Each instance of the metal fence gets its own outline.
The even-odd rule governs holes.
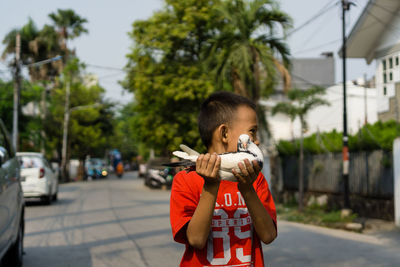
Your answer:
[[[365,197],[382,198],[387,199],[393,197],[394,191],[393,180],[392,153],[380,150],[378,151],[351,153],[350,158],[349,189],[351,194]],[[330,154],[309,155],[305,155],[304,160],[304,187],[306,191],[314,192],[340,194],[343,193],[342,164],[342,153],[328,153]],[[284,189],[294,190],[298,189],[298,156],[281,157],[283,185]]]

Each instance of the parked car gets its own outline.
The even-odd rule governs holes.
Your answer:
[[[24,226],[24,201],[20,179],[20,166],[3,123],[0,118],[0,266],[10,266],[21,267],[23,263],[23,248]]]
[[[43,155],[44,154],[33,152],[18,152],[17,155],[20,161],[21,167],[21,181],[23,192],[24,198],[39,198],[47,204],[51,204],[52,200],[57,200],[58,196],[58,185],[59,183],[57,173],[53,169],[50,164]]]

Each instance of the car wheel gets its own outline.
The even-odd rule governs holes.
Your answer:
[[[41,199],[43,203],[47,205],[51,205],[52,199],[52,195],[47,195],[49,196],[43,196]]]
[[[4,266],[9,266],[22,267],[23,265],[23,225],[21,222],[18,232],[18,236],[16,241],[10,248],[3,260]]]

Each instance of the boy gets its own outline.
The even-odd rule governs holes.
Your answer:
[[[189,172],[181,171],[174,178],[171,192],[170,209],[170,219],[174,240],[185,244],[186,248],[180,266],[264,266],[262,249],[260,240],[267,244],[273,241],[277,236],[275,206],[266,181],[256,161],[251,163],[247,160],[244,164],[239,163],[240,173],[231,170],[239,182],[222,181],[218,175],[221,160],[218,154],[237,151],[237,142],[240,134],[248,134],[254,143],[258,145],[257,134],[257,120],[255,104],[246,98],[227,92],[218,92],[213,94],[202,104],[198,121],[200,134],[203,142],[207,146],[208,154],[200,155],[196,163],[196,171]]]

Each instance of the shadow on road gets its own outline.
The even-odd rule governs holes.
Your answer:
[[[31,247],[27,247],[24,249],[25,253],[24,258],[24,267],[38,267],[47,266],[68,267],[72,266],[77,267],[86,266],[88,267],[93,266],[91,258],[90,248],[83,246],[53,246]],[[79,264],[75,263],[79,262]]]

